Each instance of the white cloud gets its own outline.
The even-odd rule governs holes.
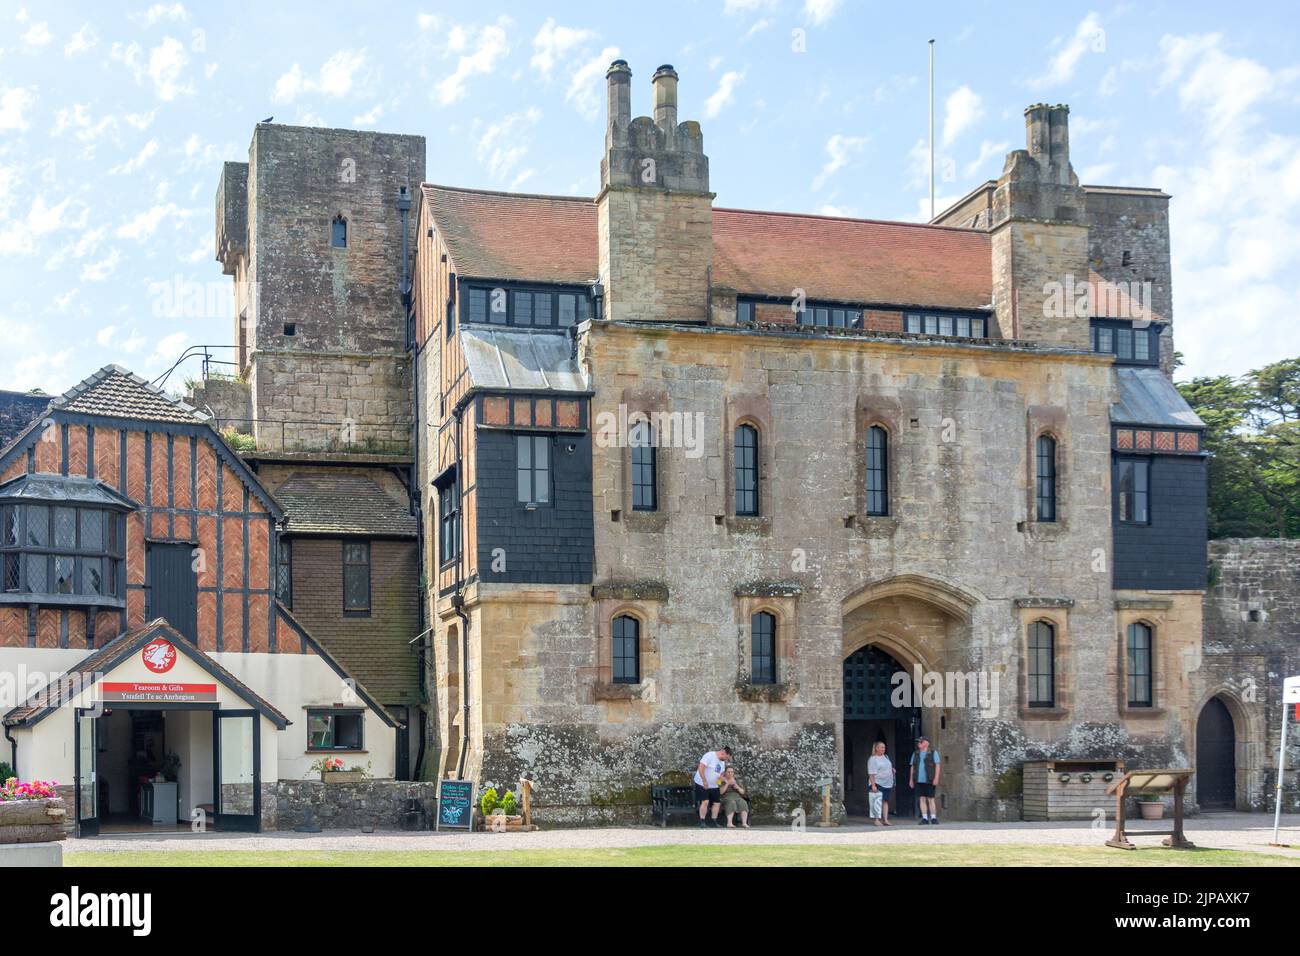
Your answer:
[[[1300,247],[1294,241],[1294,224],[1300,217],[1300,136],[1262,128],[1262,111],[1278,103],[1283,110],[1293,104],[1300,75],[1294,67],[1273,70],[1256,61],[1225,52],[1218,34],[1162,37],[1161,44],[1163,70],[1161,90],[1175,89],[1182,110],[1192,118],[1201,141],[1176,151],[1163,151],[1172,160],[1153,169],[1151,181],[1176,197],[1170,208],[1173,243],[1173,287],[1176,299],[1174,326],[1177,345],[1186,357],[1185,375],[1239,373],[1284,356],[1300,354],[1300,325],[1278,319],[1289,313],[1300,292]]]
[[[73,34],[73,38],[64,44],[64,56],[76,56],[80,53],[84,53],[89,49],[94,49],[99,43],[99,36],[89,22],[82,23],[82,29]]]
[[[842,0],[805,0],[804,11],[806,18],[816,25],[821,25],[828,21],[837,11],[841,4]]]
[[[133,14],[131,18],[148,26],[164,21],[183,22],[188,20],[189,14],[185,7],[180,3],[169,4],[155,4],[150,7],[142,14]]]
[[[189,213],[172,203],[162,203],[154,206],[138,214],[117,228],[114,233],[117,237],[142,241],[151,237],[165,220],[172,219],[178,224],[188,217]]]
[[[111,115],[102,116],[98,121],[92,119],[87,104],[75,104],[69,108],[60,108],[55,115],[55,123],[50,132],[51,137],[58,137],[69,131],[73,131],[77,139],[83,142],[91,142],[99,138],[104,133],[117,127],[117,120]]]
[[[943,126],[942,141],[944,146],[950,146],[963,132],[971,127],[984,116],[983,100],[967,86],[963,85],[949,95],[945,103],[945,114]]]
[[[359,114],[353,117],[352,122],[353,125],[366,127],[376,125],[384,112],[384,107],[380,104],[375,104],[372,108],[364,113]]]
[[[157,153],[159,148],[157,140],[152,139],[146,143],[135,157],[111,168],[109,172],[114,175],[130,174],[136,172],[153,156]]]
[[[117,330],[115,326],[109,325],[99,330],[96,335],[96,340],[99,345],[103,347],[109,347]]]
[[[101,281],[105,280],[114,274],[121,259],[121,253],[115,247],[101,260],[88,264],[83,268],[80,276],[83,281]]]
[[[513,173],[528,152],[527,131],[536,126],[543,115],[539,109],[533,107],[523,112],[508,115],[500,121],[487,126],[476,143],[476,158],[486,166],[490,177],[499,182]],[[530,169],[524,172],[531,175]]]
[[[967,165],[964,171],[966,177],[974,177],[992,158],[1003,156],[1008,152],[1010,145],[1007,141],[996,142],[983,140],[977,158]]]
[[[442,105],[449,105],[461,99],[466,93],[469,79],[475,76],[491,74],[509,53],[510,48],[506,28],[512,24],[510,17],[502,16],[495,23],[482,27],[475,37],[473,50],[460,55],[455,71],[436,84],[434,98]],[[454,27],[449,36],[448,47],[453,53],[467,50],[469,46],[469,31],[460,27]]]
[[[1094,12],[1089,12],[1077,25],[1074,33],[1061,44],[1059,50],[1051,60],[1045,73],[1031,81],[1034,86],[1058,85],[1069,81],[1074,77],[1078,64],[1088,52],[1105,52],[1105,33],[1098,15]]]
[[[272,95],[276,102],[291,102],[303,93],[319,93],[327,96],[340,97],[351,92],[357,74],[365,65],[366,49],[356,50],[340,50],[328,59],[320,68],[315,77],[305,74],[297,63],[278,79]]]
[[[592,30],[557,25],[554,18],[548,18],[533,39],[534,53],[529,63],[547,80],[551,78],[553,70],[558,62],[575,53],[584,45],[596,37],[596,33]]]
[[[146,360],[145,364],[149,367],[158,367],[165,363],[171,363],[177,360],[186,347],[189,341],[188,333],[181,331],[177,331],[166,336],[158,341],[153,352]]]
[[[26,130],[30,124],[26,117],[26,113],[35,100],[35,95],[30,89],[5,87],[0,90],[0,130],[12,129],[17,130]]]
[[[727,71],[720,79],[718,89],[706,100],[705,113],[707,118],[714,118],[727,106],[734,102],[735,90],[744,81],[744,73],[736,71]]]
[[[48,44],[53,38],[46,21],[33,24],[23,35],[22,39],[25,45],[34,49],[38,49]]]
[[[189,58],[182,43],[173,37],[165,37],[159,45],[150,50],[147,64],[140,44],[133,42],[129,44],[115,43],[110,54],[112,59],[122,63],[132,72],[137,83],[143,83],[146,78],[152,83],[156,96],[165,101],[171,101],[181,95],[194,92],[192,87],[182,81],[181,77]]]
[[[729,15],[752,13],[761,10],[773,10],[777,5],[776,0],[725,0],[724,9],[725,13]]]
[[[595,119],[599,114],[602,97],[604,76],[610,62],[619,56],[619,48],[611,46],[603,49],[574,72],[565,95],[566,101],[572,102],[580,114],[588,119]]]
[[[849,163],[853,155],[860,153],[867,143],[866,137],[847,136],[838,133],[831,136],[824,145],[828,160],[812,183],[812,190],[818,190],[837,172]]]

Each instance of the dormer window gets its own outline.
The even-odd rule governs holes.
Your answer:
[[[1091,323],[1091,342],[1093,351],[1115,355],[1116,364],[1155,365],[1159,364],[1159,326],[1153,323],[1141,324],[1125,320],[1094,319]]]
[[[467,291],[467,311],[461,318],[467,323],[519,327],[547,331],[564,330],[586,321],[591,317],[591,300],[588,290],[543,288],[472,286]]]
[[[985,316],[955,313],[929,313],[910,312],[904,314],[904,331],[913,334],[922,334],[961,338],[984,339],[987,334],[987,320]]]
[[[348,244],[348,224],[346,219],[340,214],[334,218],[332,225],[331,241],[331,245],[336,248],[347,248]]]

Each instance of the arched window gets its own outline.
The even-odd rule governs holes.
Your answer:
[[[624,683],[635,684],[640,682],[640,649],[639,636],[640,622],[635,618],[628,615],[620,615],[614,619],[612,631],[613,647],[613,667],[612,678],[614,683]]]
[[[868,429],[866,472],[867,514],[873,516],[885,516],[889,514],[888,461],[888,432],[881,426],[872,426]]]
[[[1140,622],[1130,624],[1127,631],[1127,702],[1129,707],[1151,707],[1153,703],[1153,632],[1150,626]]]
[[[649,422],[643,420],[635,423],[630,432],[633,509],[639,511],[657,511],[657,453],[654,429]]]
[[[1043,621],[1036,621],[1029,626],[1027,671],[1028,679],[1028,706],[1033,707],[1051,707],[1055,706],[1054,628],[1051,624]]]
[[[734,463],[735,467],[735,513],[740,516],[759,516],[758,471],[759,437],[757,429],[753,425],[743,424],[735,429]]]
[[[1054,522],[1056,518],[1056,476],[1057,472],[1056,459],[1057,441],[1050,436],[1045,434],[1039,437],[1037,442],[1036,469],[1036,487],[1037,521],[1042,522]]]
[[[776,684],[776,619],[770,612],[757,612],[751,618],[751,684]]]
[[[348,224],[346,219],[340,214],[334,218],[332,223],[331,246],[338,248],[347,248],[348,242]]]

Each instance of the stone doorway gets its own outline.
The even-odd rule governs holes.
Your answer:
[[[868,816],[869,782],[867,764],[876,742],[885,742],[887,755],[894,764],[896,781],[891,816],[908,817],[915,815],[914,793],[906,786],[907,764],[921,729],[921,710],[915,707],[896,707],[891,699],[895,674],[906,669],[888,653],[876,646],[865,646],[850,654],[843,662],[843,686],[844,714],[843,737],[845,810],[850,816]]]
[[[1216,696],[1207,701],[1198,718],[1196,736],[1196,773],[1197,803],[1202,810],[1233,810],[1236,805],[1236,731],[1231,711],[1223,700]]]

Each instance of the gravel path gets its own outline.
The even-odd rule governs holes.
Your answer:
[[[1099,846],[1113,831],[1113,823],[1095,830],[1088,822],[1036,823],[996,823],[944,822],[939,827],[920,826],[911,821],[885,829],[857,822],[828,830],[811,826],[799,832],[783,827],[756,827],[750,831],[702,830],[692,826],[561,829],[503,835],[462,832],[362,832],[343,830],[314,834],[283,832],[256,834],[223,833],[152,835],[113,835],[66,842],[66,853],[159,851],[376,850],[479,851],[533,849],[599,849],[667,845],[718,845],[740,843],[763,845],[811,844],[816,845],[913,845],[974,844]],[[1300,858],[1300,815],[1284,816],[1280,841],[1298,847],[1290,850],[1269,849],[1271,814],[1211,814],[1188,820],[1184,831],[1198,847],[1273,852]],[[1128,830],[1140,837],[1142,829],[1169,829],[1168,822],[1136,825]],[[1159,839],[1139,840],[1139,845],[1157,844]]]

